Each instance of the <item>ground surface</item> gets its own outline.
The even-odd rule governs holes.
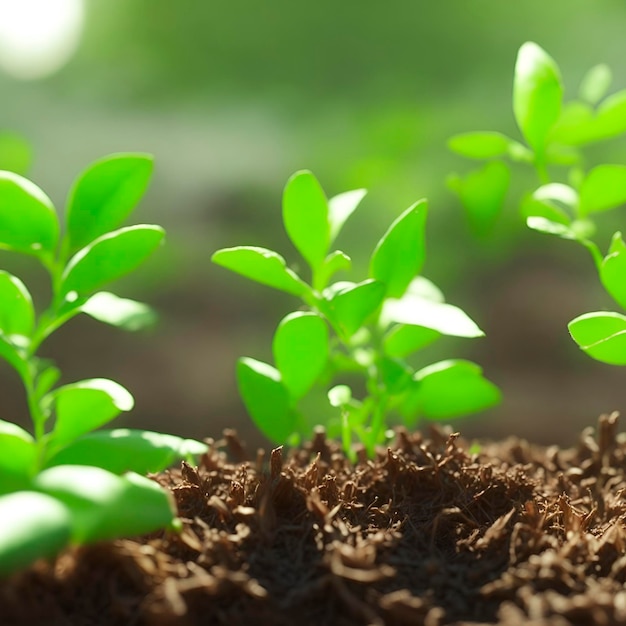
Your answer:
[[[470,454],[467,443],[450,431],[433,430],[426,435],[399,432],[394,446],[376,460],[350,465],[337,447],[320,436],[308,446],[288,456],[278,450],[249,462],[233,434],[214,444],[197,470],[189,466],[156,477],[172,490],[185,523],[182,535],[155,535],[139,541],[126,540],[65,553],[53,564],[42,563],[0,585],[0,625],[101,626],[291,625],[306,626],[453,624],[608,625],[626,623],[626,436],[617,434],[617,415],[601,417],[598,429],[583,432],[577,449],[539,448],[517,439],[482,446],[478,454]]]

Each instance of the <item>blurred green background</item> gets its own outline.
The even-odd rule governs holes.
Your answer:
[[[156,172],[150,189],[133,221],[163,224],[168,233],[167,245],[135,276],[120,283],[117,293],[148,301],[162,313],[159,326],[148,333],[129,335],[81,317],[46,343],[44,352],[58,360],[67,382],[88,377],[110,377],[124,384],[136,397],[137,408],[119,423],[197,437],[218,437],[224,427],[235,427],[252,446],[263,443],[238,400],[234,376],[235,359],[244,354],[269,361],[272,330],[293,303],[288,297],[254,285],[209,264],[216,248],[240,244],[274,247],[292,261],[297,260],[280,226],[280,198],[287,176],[301,168],[313,169],[329,195],[363,186],[371,191],[348,224],[339,243],[364,274],[367,256],[392,219],[421,196],[430,199],[427,260],[424,275],[439,285],[451,303],[462,306],[488,334],[484,340],[443,341],[425,359],[461,356],[475,359],[504,391],[505,403],[485,415],[455,422],[464,435],[494,438],[514,433],[539,442],[568,444],[602,412],[626,409],[626,371],[587,359],[568,338],[566,323],[580,313],[613,306],[599,285],[590,259],[581,247],[527,231],[517,212],[513,193],[495,235],[479,243],[469,234],[460,205],[444,183],[451,172],[465,172],[470,165],[446,150],[448,136],[468,130],[500,130],[517,137],[510,102],[515,55],[523,41],[535,40],[559,62],[570,98],[587,68],[603,61],[614,70],[615,89],[626,87],[625,53],[626,5],[622,0],[528,0],[522,3],[480,0],[361,2],[204,2],[193,0],[85,0],[83,28],[65,65],[38,77],[14,70],[17,53],[0,44],[0,129],[24,137],[32,152],[27,174],[49,194],[61,211],[72,179],[92,160],[116,151],[146,151],[156,155]],[[25,423],[25,401],[16,375],[1,366],[2,418]],[[606,162],[626,162],[626,141],[604,143],[593,156]],[[45,276],[29,264],[18,269],[46,298]],[[624,212],[603,223],[598,240],[604,250],[610,234],[624,219]],[[15,4],[32,4],[31,23],[46,21],[30,0],[15,0]],[[3,254],[2,264],[15,262]]]

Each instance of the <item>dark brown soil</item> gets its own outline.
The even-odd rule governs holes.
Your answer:
[[[584,430],[577,448],[569,450],[533,446],[517,438],[484,446],[474,455],[456,433],[433,429],[427,436],[399,432],[395,445],[378,459],[350,465],[337,446],[320,435],[311,444],[284,457],[280,449],[249,463],[233,433],[213,444],[198,470],[187,465],[155,478],[173,491],[185,526],[182,535],[161,534],[66,552],[53,563],[41,563],[0,585],[0,625],[127,626],[265,625],[271,626],[428,625],[482,623],[548,625],[626,624],[626,437],[617,434],[617,414],[600,418],[598,431]]]

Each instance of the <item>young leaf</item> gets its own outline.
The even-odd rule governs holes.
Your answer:
[[[509,151],[509,146],[512,141],[511,139],[499,132],[486,131],[484,132],[469,132],[456,135],[449,139],[448,144],[449,149],[458,154],[467,158],[478,159],[491,159],[507,155]]]
[[[618,136],[626,131],[626,90],[622,90],[606,98],[602,103],[597,110],[593,125],[593,135],[591,140],[597,141]]]
[[[586,73],[581,82],[579,90],[579,95],[581,99],[592,105],[597,104],[605,95],[609,88],[612,81],[612,73],[610,68],[605,64],[598,64],[593,67]]]
[[[578,146],[593,140],[595,136],[594,125],[596,121],[594,115],[594,110],[589,104],[577,101],[569,102],[563,106],[558,120],[552,129],[550,136],[552,141],[569,146]]]
[[[321,266],[327,254],[331,239],[331,229],[329,219],[329,208],[327,199],[318,181],[311,172],[305,170],[296,173],[288,180],[283,196],[283,221],[287,234],[296,248],[312,268],[316,270]]]
[[[164,231],[161,227],[152,225],[139,225],[119,229],[100,237],[74,255],[65,268],[62,279],[62,293],[67,294],[74,291],[80,296],[89,295],[104,285],[131,272],[146,260],[158,247],[164,236]]]
[[[129,299],[119,297],[112,293],[106,292],[98,292],[92,296],[83,304],[79,307],[80,311],[99,321],[130,331],[136,331],[153,325],[157,318],[155,311],[146,304]]]
[[[67,507],[58,500],[50,496],[32,491],[21,491],[0,496],[0,576],[5,576],[30,565],[38,559],[52,557],[62,550],[70,539],[72,526],[70,513]]]
[[[391,328],[385,335],[383,339],[384,353],[391,357],[399,358],[403,358],[431,344],[442,336],[440,332],[426,327],[400,324],[395,324]]]
[[[618,165],[603,164],[593,168],[584,179],[580,191],[580,216],[586,216],[592,213],[610,209],[626,203],[626,166]]]
[[[413,374],[413,370],[402,360],[384,356],[379,359],[377,364],[380,378],[387,392],[391,394],[398,394],[403,392],[409,383]]]
[[[614,234],[609,254],[604,259],[600,267],[600,275],[601,281],[606,290],[621,307],[626,309],[626,245],[621,237],[621,233],[618,232]]]
[[[264,248],[245,246],[240,246],[218,250],[212,255],[211,260],[218,265],[242,275],[254,281],[294,295],[300,297],[308,291],[308,286],[291,270],[287,266],[284,258],[275,252]]]
[[[516,120],[521,132],[529,145],[540,155],[544,152],[549,132],[559,117],[562,98],[562,87],[559,69],[555,62],[543,49],[533,42],[527,42],[521,46],[516,62],[513,95],[513,107]]]
[[[16,277],[0,269],[0,332],[6,336],[19,335],[30,337],[34,329],[35,313],[31,296],[24,284]]]
[[[110,155],[93,163],[79,176],[70,192],[66,214],[67,234],[71,251],[85,246],[98,237],[120,226],[130,214],[146,191],[153,168],[153,159],[149,154],[130,153]]]
[[[358,206],[367,193],[366,189],[358,189],[339,194],[335,196],[328,201],[328,218],[330,226],[330,243],[333,242],[341,230],[344,224]]]
[[[448,181],[449,187],[457,193],[466,212],[471,230],[478,235],[482,235],[491,231],[503,207],[510,181],[510,170],[507,165],[498,160],[486,164],[481,168],[470,173],[463,178],[453,177]]]
[[[295,430],[296,417],[292,409],[288,391],[281,381],[280,372],[268,364],[246,357],[238,359],[236,372],[239,391],[248,412],[255,423],[264,435],[274,442],[284,443]]]
[[[527,226],[533,230],[547,234],[555,235],[564,239],[573,240],[577,240],[578,238],[577,234],[566,224],[560,222],[556,222],[540,216],[531,216],[526,219]]]
[[[351,267],[351,258],[341,251],[337,250],[327,256],[323,264],[319,269],[316,276],[317,284],[318,282],[317,289],[324,289],[334,274],[335,274],[339,271],[348,271]]]
[[[370,276],[386,285],[386,296],[396,298],[403,295],[412,279],[420,272],[425,258],[425,247],[424,243],[427,208],[426,200],[421,200],[410,207],[395,220],[385,234],[379,241],[372,255],[370,263]]]
[[[26,357],[24,346],[16,344],[15,340],[21,336],[12,335],[11,338],[0,335],[0,357],[9,363],[20,375],[23,379],[28,376],[29,364]]]
[[[334,293],[330,299],[330,315],[333,321],[340,329],[347,339],[360,329],[369,316],[375,312],[381,304],[385,296],[386,287],[381,281],[369,279],[357,284],[348,286]]]
[[[482,375],[482,369],[474,363],[464,360],[447,360],[432,365],[422,369],[414,374],[414,379],[418,384],[412,399],[415,408],[420,415],[430,419],[444,419],[473,413],[487,409],[499,403],[501,399],[501,393],[497,387]]]
[[[574,340],[584,352],[596,360],[613,365],[626,365],[626,317],[617,313],[609,312],[594,312],[579,316],[568,324],[569,332]]]
[[[0,454],[0,475],[10,474],[17,478],[21,477],[27,480],[32,475],[35,469],[37,461],[37,446],[32,436],[26,431],[17,425],[6,421],[0,420],[0,450],[2,450],[2,454]],[[4,485],[0,484],[0,493],[4,491]]]
[[[116,382],[106,379],[89,379],[57,388],[42,399],[42,405],[53,408],[56,415],[56,420],[52,435],[52,441],[55,446],[62,446],[95,429],[111,421],[123,411],[129,411],[133,408],[134,402],[133,398],[127,390]]]
[[[38,256],[49,258],[55,250],[58,242],[59,228],[56,212],[50,199],[38,187],[28,180],[16,174],[5,171],[0,173],[0,247]]]
[[[280,322],[274,336],[273,345],[274,360],[279,371],[282,383],[293,399],[298,400],[306,394],[326,367],[329,354],[329,336],[327,324],[319,315],[309,312],[296,312],[288,315]]]
[[[33,485],[36,489],[62,502],[71,511],[72,541],[77,544],[114,539],[119,537],[141,535],[170,525],[175,519],[175,506],[171,495],[150,479],[134,474],[119,476],[98,467],[73,465],[62,465],[42,471],[35,479]]]
[[[69,464],[74,465],[94,465],[117,474],[129,471],[134,471],[141,474],[161,472],[179,459],[189,460],[208,451],[206,444],[200,442],[171,435],[142,430],[119,428],[121,429],[103,430],[84,435],[55,454],[46,461],[46,467]]]
[[[381,322],[386,325],[392,322],[428,328],[444,335],[470,338],[484,336],[483,332],[470,318],[466,313],[459,308],[449,304],[437,302],[419,297],[412,294],[408,294],[400,299],[389,299],[385,301],[381,315]]]

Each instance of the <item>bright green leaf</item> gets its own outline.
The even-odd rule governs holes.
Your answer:
[[[618,136],[626,131],[626,90],[621,90],[607,98],[602,102],[597,111],[593,125],[593,136],[594,140],[606,139]]]
[[[0,270],[0,332],[7,336],[16,334],[30,337],[34,329],[35,313],[31,296],[22,281],[7,272]]]
[[[59,234],[59,228],[57,216],[52,202],[38,187],[28,180],[12,172],[2,171],[0,175],[0,248],[5,248],[42,257],[48,257],[52,255],[57,245]]]
[[[285,259],[275,252],[264,248],[245,246],[239,246],[218,250],[213,254],[211,260],[218,265],[242,275],[254,281],[294,295],[300,297],[308,291],[308,285],[286,266]]]
[[[153,159],[149,154],[130,153],[110,155],[91,164],[76,180],[69,196],[66,214],[67,231],[71,249],[76,250],[85,246],[98,237],[120,226],[130,214],[146,191],[153,168]]]
[[[391,297],[399,297],[403,295],[412,279],[420,272],[425,258],[425,225],[427,213],[427,204],[426,200],[420,200],[405,211],[395,220],[385,234],[379,241],[372,255],[370,263],[370,276],[386,285],[386,296]]]
[[[311,172],[304,170],[296,173],[289,179],[284,191],[282,207],[283,221],[287,234],[297,250],[313,269],[317,270],[322,264],[327,254],[331,239],[331,232],[328,201],[320,184]],[[339,213],[336,217],[340,221],[343,214]]]
[[[238,359],[236,372],[239,391],[246,408],[252,419],[264,435],[274,442],[283,444],[295,430],[296,422],[296,417],[291,407],[288,391],[281,381],[280,372],[268,364],[246,357]]]
[[[511,141],[508,137],[498,132],[487,131],[483,132],[469,132],[456,135],[451,138],[448,142],[449,149],[467,158],[480,159],[489,159],[504,156],[508,154]]]
[[[83,304],[79,307],[80,311],[99,321],[130,331],[136,331],[153,325],[157,318],[155,311],[148,305],[131,299],[121,298],[112,293],[106,292],[98,292],[92,296]]]
[[[43,471],[35,479],[33,485],[36,489],[62,502],[71,511],[72,525],[72,542],[79,544],[144,534],[170,525],[175,519],[175,507],[172,496],[151,479],[135,474],[119,476],[98,467],[74,465],[61,465]]]
[[[383,339],[384,352],[390,357],[403,358],[408,356],[413,353],[426,347],[434,342],[441,337],[441,333],[432,329],[420,326],[399,324],[395,324],[391,328],[385,335]]]
[[[609,312],[594,312],[579,316],[568,324],[569,332],[574,340],[584,352],[596,360],[613,365],[626,365],[626,317],[617,313]]]
[[[580,191],[580,214],[585,216],[591,213],[607,210],[626,203],[626,166],[620,165],[603,164],[593,168],[584,179]]]
[[[394,394],[398,394],[405,390],[410,381],[414,371],[402,360],[383,356],[378,361],[377,365],[380,379],[387,393]]]
[[[275,363],[280,374],[282,383],[293,399],[298,400],[308,392],[327,365],[329,353],[329,334],[327,324],[319,315],[309,312],[295,312],[286,316],[279,324],[273,339],[273,351]]]
[[[207,451],[207,445],[191,439],[184,439],[176,436],[148,431],[121,428],[117,429],[97,431],[83,436],[59,451],[47,461],[46,467],[68,464],[83,465],[94,465],[118,474],[128,471],[133,471],[142,474],[159,472],[172,465],[179,459],[189,460],[192,456],[198,456]]]
[[[317,287],[319,289],[324,289],[332,277],[339,271],[348,271],[351,267],[351,258],[341,251],[337,250],[327,256],[316,275]]]
[[[111,421],[123,411],[130,411],[134,405],[133,397],[126,389],[114,381],[106,379],[89,379],[66,385],[57,388],[42,399],[42,405],[53,408],[57,419],[51,436],[55,446],[61,446],[72,441],[89,432]]]
[[[334,241],[346,221],[358,206],[367,193],[366,189],[358,189],[339,194],[328,201],[328,218],[330,226],[330,244]]]
[[[520,47],[515,68],[513,99],[513,108],[516,120],[521,132],[529,145],[539,154],[543,154],[549,132],[559,117],[563,91],[559,69],[555,62],[543,49],[533,42],[527,42]]]
[[[592,105],[597,104],[606,94],[612,82],[612,73],[610,68],[605,64],[598,64],[593,67],[586,73],[581,82],[579,89],[579,95],[581,99]]]
[[[26,357],[24,346],[19,345],[14,341],[21,337],[14,335],[10,337],[11,338],[0,335],[0,357],[9,363],[20,375],[24,380],[28,375],[29,364]]]
[[[65,268],[62,279],[62,293],[67,294],[74,291],[81,296],[89,295],[104,285],[117,279],[131,272],[144,262],[159,246],[164,236],[164,231],[161,227],[152,225],[138,225],[123,228],[100,237],[74,255]]]
[[[549,219],[539,216],[531,216],[526,219],[527,226],[533,230],[547,234],[555,235],[565,239],[574,240],[578,238],[575,232],[567,225],[559,222],[555,222]]]
[[[350,337],[360,329],[367,319],[371,315],[379,308],[385,296],[386,289],[385,284],[377,280],[368,279],[357,284],[348,286],[334,294],[330,300],[330,312],[333,322],[337,324],[341,331],[346,337]]]
[[[0,496],[0,576],[5,576],[28,566],[41,558],[49,558],[54,556],[64,548],[70,539],[72,526],[70,513],[67,507],[58,500],[48,495],[30,491],[21,491]]]
[[[449,304],[437,302],[419,297],[412,294],[408,294],[400,299],[389,299],[384,302],[381,319],[385,325],[392,322],[423,327],[433,330],[445,335],[471,338],[484,336],[483,332],[467,314],[459,308]]]
[[[11,475],[17,479],[29,479],[36,468],[38,448],[32,436],[25,430],[13,423],[0,420],[0,451],[0,475]],[[0,484],[0,493],[5,491],[5,484]]]
[[[606,290],[621,307],[626,309],[626,245],[621,237],[621,233],[618,232],[614,234],[609,254],[604,259],[600,267],[600,275],[601,281]]]

